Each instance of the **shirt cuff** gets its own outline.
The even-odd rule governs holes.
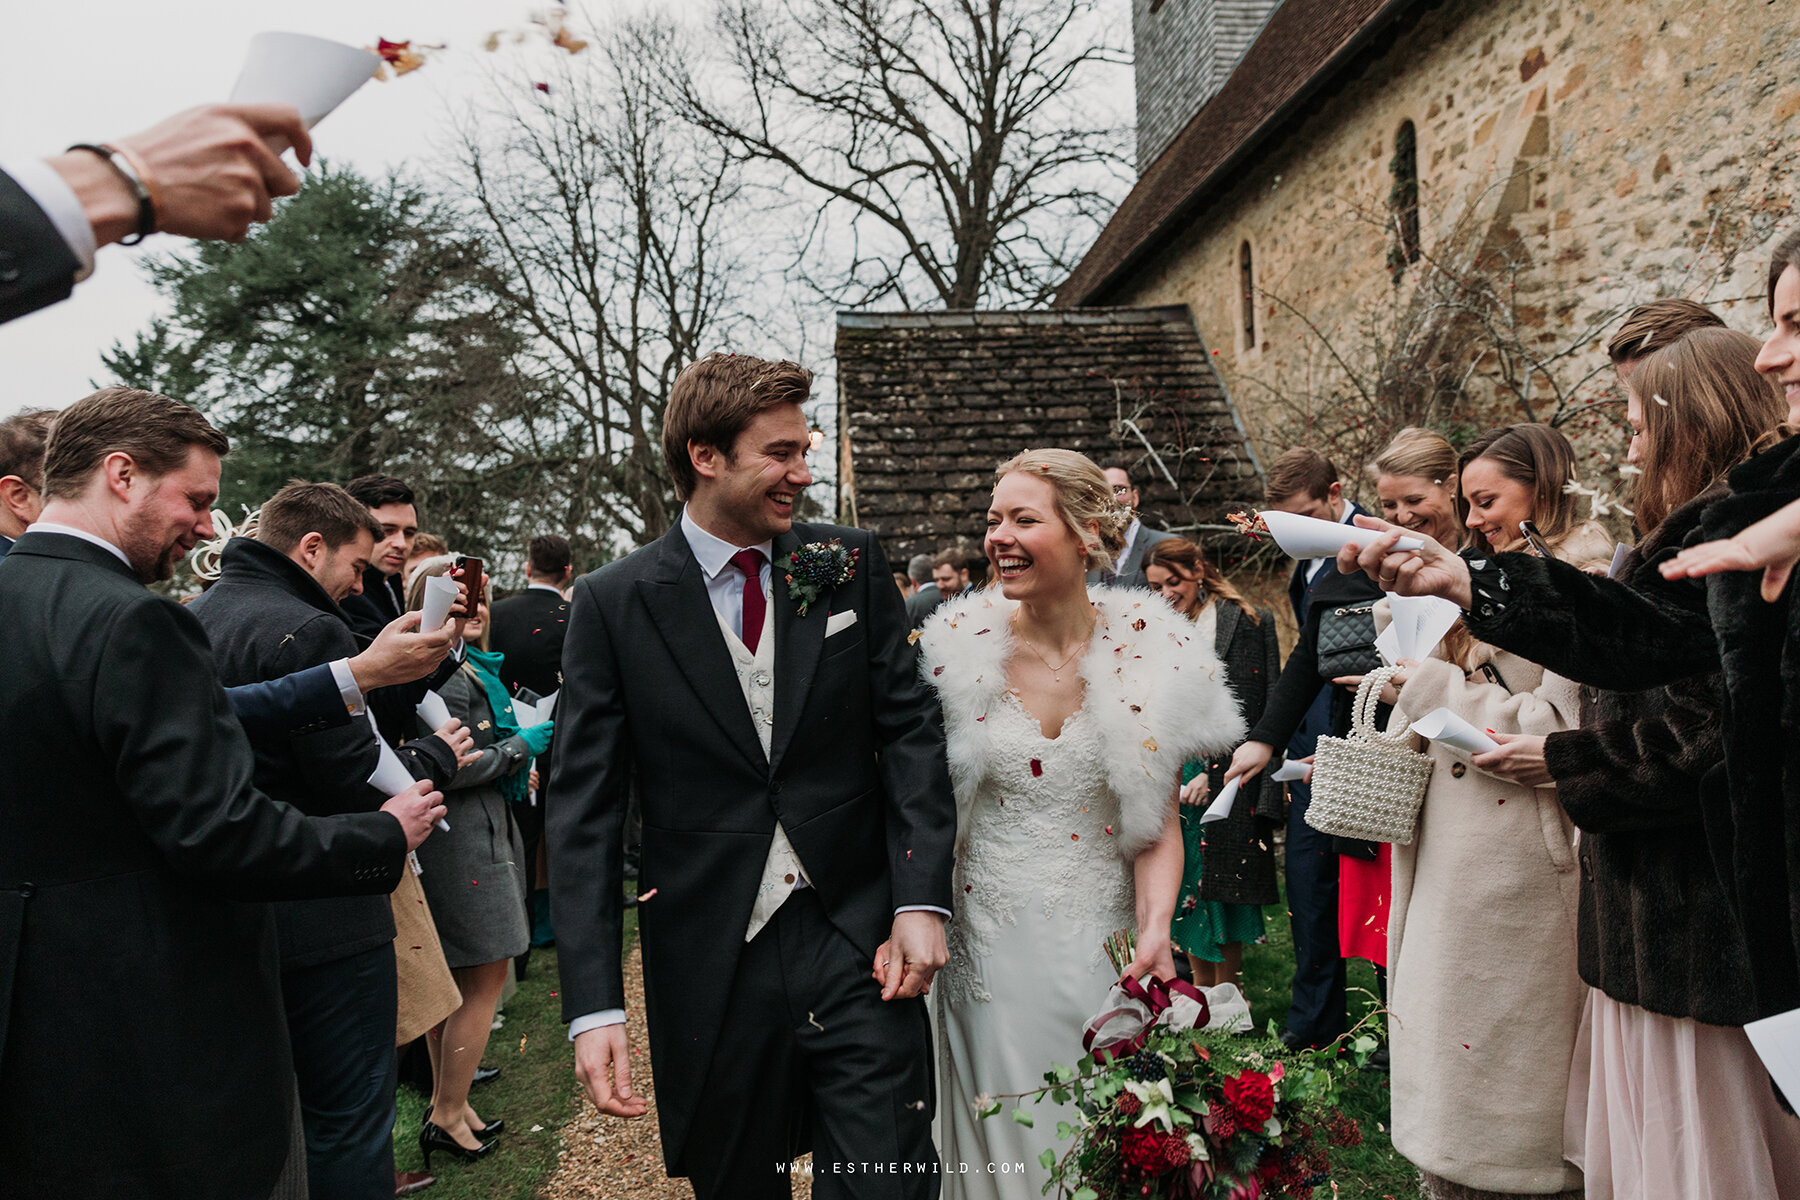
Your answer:
[[[73,188],[45,161],[33,159],[5,162],[0,167],[50,219],[80,264],[75,278],[78,283],[92,274],[95,265],[96,241],[91,225]]]
[[[331,672],[348,712],[352,716],[364,715],[364,698],[350,667],[348,657],[330,662]]]
[[[948,920],[953,916],[948,910],[936,906],[924,905],[914,905],[912,906],[903,906],[895,909],[895,915],[908,912],[921,911],[936,913]]]
[[[626,1015],[624,1009],[609,1009],[583,1015],[574,1019],[569,1025],[569,1040],[573,1041],[578,1035],[594,1029],[626,1023]]]

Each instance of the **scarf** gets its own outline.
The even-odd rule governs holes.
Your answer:
[[[498,652],[484,651],[465,645],[466,664],[482,687],[491,711],[494,740],[498,742],[519,733],[509,693],[498,675],[505,656]],[[520,770],[501,776],[497,781],[498,790],[508,803],[524,803],[529,797],[529,771]]]

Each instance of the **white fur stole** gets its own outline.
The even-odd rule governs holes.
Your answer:
[[[1183,762],[1222,753],[1236,746],[1246,730],[1212,645],[1200,637],[1194,624],[1148,590],[1094,587],[1089,596],[1099,613],[1099,626],[1080,664],[1089,715],[1097,722],[1104,740],[1106,776],[1121,805],[1117,850],[1128,862],[1156,841],[1162,832]],[[994,753],[985,717],[998,706],[1009,687],[1004,667],[1014,647],[1010,619],[1017,606],[996,588],[944,601],[924,625],[920,642],[922,675],[939,695],[944,712],[949,764],[957,798],[960,848],[975,795]]]

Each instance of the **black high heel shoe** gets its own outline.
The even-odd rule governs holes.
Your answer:
[[[488,1141],[496,1137],[504,1131],[504,1119],[496,1119],[488,1122],[482,1129],[471,1129],[471,1131],[479,1140]],[[434,1106],[428,1105],[422,1116],[422,1123],[428,1123]]]
[[[478,1160],[496,1148],[496,1142],[482,1141],[479,1148],[471,1150],[457,1143],[451,1135],[434,1124],[427,1122],[421,1129],[418,1141],[426,1169],[429,1173],[432,1153],[439,1151],[450,1153],[453,1157],[468,1161]]]

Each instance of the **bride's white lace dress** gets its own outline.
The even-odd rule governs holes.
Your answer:
[[[1035,1124],[1028,1128],[1012,1119],[1013,1100],[985,1121],[977,1115],[977,1097],[1030,1091],[1054,1062],[1073,1066],[1081,1056],[1082,1023],[1098,1009],[1115,977],[1101,945],[1109,933],[1136,925],[1132,859],[1160,833],[1181,761],[1232,746],[1243,730],[1213,650],[1196,637],[1192,624],[1147,592],[1097,589],[1091,594],[1102,620],[1081,665],[1086,698],[1052,740],[1004,681],[1013,605],[991,592],[942,605],[925,628],[922,663],[944,704],[949,755],[960,808],[954,916],[947,928],[949,960],[933,988],[938,1046],[938,1139],[948,1200],[1037,1200],[1050,1173],[1038,1161],[1045,1148],[1063,1154],[1055,1124],[1071,1116],[1047,1100],[1033,1109]]]

